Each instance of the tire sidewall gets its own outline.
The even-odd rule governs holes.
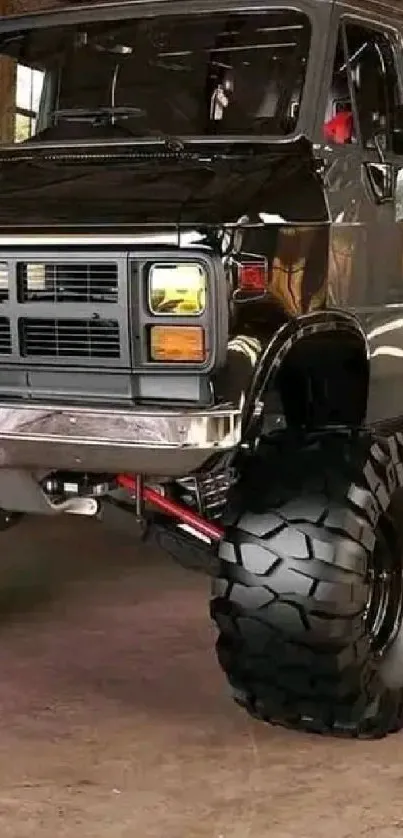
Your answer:
[[[366,534],[375,544],[377,530],[381,517],[390,511],[391,502],[398,490],[403,488],[403,434],[398,433],[387,437],[376,437],[365,434],[357,435],[357,446],[351,445],[352,453],[356,453],[354,469],[351,474],[351,482],[346,481],[344,496],[347,501],[345,513],[348,528],[349,519],[353,529],[349,536],[351,545],[357,547],[357,527],[366,530]],[[390,696],[401,692],[403,685],[403,625],[401,624],[391,645],[381,657],[371,650],[368,632],[364,642],[367,664],[374,673],[378,685],[376,692],[379,697],[384,693]],[[212,595],[219,600],[224,591],[223,607],[218,606],[222,616],[225,612],[225,587],[236,568],[232,563],[236,560],[229,557],[228,549],[233,550],[233,537],[237,538],[237,534],[229,531],[220,551],[221,563],[220,578],[213,584]],[[234,514],[230,508],[229,513],[230,530],[239,527],[242,532],[242,510]],[[341,538],[336,547],[335,566],[343,567],[343,552],[347,542]],[[366,555],[367,570],[370,562],[371,550],[367,548]],[[363,612],[358,621],[363,629],[365,616]],[[369,590],[369,583],[364,581],[365,571],[361,584]],[[252,585],[259,585],[259,577],[255,577]],[[270,471],[268,467],[266,480],[270,480]]]

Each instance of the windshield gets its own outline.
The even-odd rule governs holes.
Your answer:
[[[270,9],[264,11],[165,16],[144,20],[133,19],[35,29],[31,31],[0,35],[0,50],[10,81],[8,98],[2,103],[1,138],[2,143],[16,142],[117,140],[153,136],[288,135],[296,130],[310,42],[310,21],[302,12],[285,9]]]

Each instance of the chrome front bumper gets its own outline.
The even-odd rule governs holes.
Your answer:
[[[187,475],[201,467],[212,455],[235,448],[241,441],[241,411],[232,407],[212,408],[199,411],[170,411],[130,409],[106,409],[75,407],[59,405],[38,405],[2,402],[0,406],[0,468],[16,468],[34,470],[73,470],[97,472],[136,472],[152,476],[178,477]]]

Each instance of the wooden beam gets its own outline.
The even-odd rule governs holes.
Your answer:
[[[14,132],[14,111],[15,95],[16,73],[16,61],[0,56],[0,142],[9,142],[13,140]],[[9,0],[0,0],[0,15],[4,16],[10,13],[10,5]]]
[[[0,142],[12,142],[14,134],[14,127],[15,113],[14,115],[15,95],[16,67],[15,61],[4,57],[0,57]]]

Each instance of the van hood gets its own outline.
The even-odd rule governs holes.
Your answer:
[[[303,137],[291,142],[264,144],[233,144],[231,149],[208,148],[189,146],[184,149],[172,149],[156,143],[119,148],[81,149],[20,147],[12,151],[0,151],[0,228],[10,230],[61,229],[116,231],[139,226],[180,228],[184,226],[220,226],[237,222],[246,215],[251,222],[261,223],[266,216],[275,216],[288,222],[323,221],[326,210],[322,192],[315,170],[315,163],[311,145]]]

